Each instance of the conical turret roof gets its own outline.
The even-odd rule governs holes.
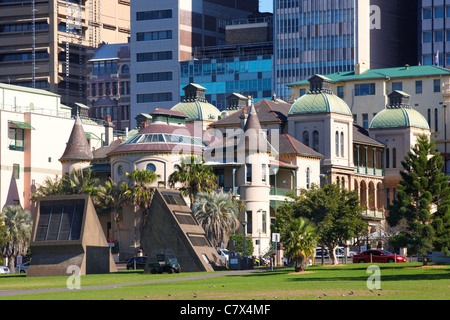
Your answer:
[[[83,128],[81,120],[77,115],[71,134],[67,143],[66,148],[60,160],[60,161],[69,160],[93,160],[93,154],[90,147]]]

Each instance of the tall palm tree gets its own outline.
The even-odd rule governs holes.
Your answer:
[[[129,173],[125,173],[125,176],[129,179],[131,184],[129,201],[130,199],[132,204],[137,208],[142,208],[144,214],[150,206],[154,192],[154,188],[150,186],[159,176],[154,171],[146,170],[140,170],[136,169]]]
[[[6,242],[1,249],[2,255],[8,258],[8,264],[12,273],[15,273],[15,260],[18,255],[26,254],[31,238],[32,221],[30,211],[22,209],[22,207],[15,205],[17,206],[6,206],[0,214],[0,218],[6,227]]]
[[[314,250],[317,241],[317,237],[314,226],[306,219],[299,217],[290,220],[287,225],[287,228],[282,230],[281,235],[281,241],[283,242],[286,254],[291,256],[290,258],[294,263],[295,272],[303,271],[308,264],[309,258],[310,256],[314,257]]]
[[[118,236],[118,240],[120,244],[120,229],[119,225],[123,218],[123,206],[131,202],[131,190],[127,182],[115,183],[110,177],[101,188],[99,194],[99,204],[97,208],[97,213],[100,215],[106,214],[110,214],[111,220],[117,228]]]
[[[203,190],[208,192],[216,186],[217,181],[217,177],[210,166],[205,166],[205,160],[200,156],[191,155],[191,156],[182,158],[180,164],[175,165],[175,170],[169,177],[169,185],[173,188],[177,183],[181,183],[180,191],[185,195],[189,197],[192,208],[196,194]]]
[[[239,204],[233,200],[232,194],[220,192],[218,193],[213,191],[211,192],[199,192],[194,201],[193,210],[198,221],[205,231],[208,238],[213,246],[217,247],[220,242],[227,243],[230,234],[237,229],[238,223]]]

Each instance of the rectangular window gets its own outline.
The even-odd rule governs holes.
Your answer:
[[[366,83],[364,84],[355,84],[355,96],[362,96],[371,95],[375,95],[375,83]]]
[[[422,81],[416,81],[415,84],[415,88],[416,94],[422,94],[423,86],[423,85]]]
[[[246,214],[247,218],[246,216],[246,234],[252,234],[252,211],[247,211]]]
[[[342,99],[344,98],[344,87],[342,86],[338,86],[337,89],[337,96]]]
[[[395,90],[402,91],[403,89],[403,87],[402,82],[393,82],[392,85],[392,91],[397,91]]]
[[[369,124],[368,121],[368,114],[362,114],[363,122],[363,127],[364,129],[368,129]]]
[[[432,9],[430,8],[424,8],[422,14],[422,19],[425,20],[432,19]]]
[[[137,21],[154,20],[165,19],[172,18],[172,10],[167,10],[147,11],[141,12],[137,12],[136,15],[136,19]]]
[[[24,151],[24,130],[22,129],[13,128],[9,128],[8,134],[9,142],[9,149],[11,150],[20,151]]]
[[[441,83],[440,79],[435,79],[434,81],[433,79],[433,84],[434,92],[440,92],[441,90]]]
[[[444,16],[444,8],[442,7],[436,7],[435,10],[435,17],[436,19],[443,18]]]
[[[159,61],[166,60],[172,60],[172,51],[164,51],[162,52],[156,52],[138,53],[137,56],[137,62]]]
[[[153,73],[137,74],[137,82],[152,82],[167,81],[172,80],[172,72],[161,72],[157,73]]]
[[[18,164],[13,164],[13,178],[17,180],[18,179],[20,178],[20,165]]]
[[[267,232],[267,213],[266,211],[262,211],[262,233],[266,234]]]
[[[262,181],[265,182],[266,182],[266,164],[262,164]]]
[[[442,42],[444,37],[444,35],[443,31],[435,31],[435,42]]]
[[[170,92],[166,92],[168,93],[157,93],[145,94],[141,94],[137,95],[137,102],[140,103],[162,102],[167,101],[172,101],[172,93]]]
[[[252,164],[246,164],[246,182],[252,182]]]
[[[150,41],[159,40],[172,39],[172,31],[170,30],[166,30],[162,31],[144,32],[140,32],[135,36],[137,36],[136,40],[139,41]]]

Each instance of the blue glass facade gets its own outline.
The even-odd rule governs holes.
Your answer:
[[[274,0],[274,14],[275,18],[274,31],[275,44],[274,46],[276,82],[276,93],[282,100],[290,101],[290,89],[285,84],[306,79],[315,74],[327,74],[342,71],[353,70],[355,63],[355,12],[354,1],[343,0],[333,1],[295,0],[296,1]]]
[[[255,102],[264,99],[270,99],[273,93],[272,88],[272,55],[261,55],[259,56],[207,59],[180,62],[180,92],[184,92],[181,89],[190,83],[196,83],[206,88],[206,99],[220,110],[225,110],[227,105],[226,100],[227,96],[233,93],[239,93],[246,96],[252,96]]]

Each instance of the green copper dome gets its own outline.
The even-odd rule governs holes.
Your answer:
[[[373,119],[370,125],[369,129],[394,128],[413,127],[423,129],[430,130],[428,123],[424,117],[417,111],[407,107],[388,107],[382,111],[377,114]]]
[[[410,95],[402,91],[395,90],[388,95],[389,101],[389,105],[375,116],[370,124],[369,129],[396,128],[412,127],[429,130],[429,125],[425,118],[420,113],[409,106],[409,101]]]
[[[171,108],[171,110],[180,112],[190,117],[185,121],[216,121],[220,119],[221,112],[213,105],[208,102],[205,98],[205,94],[206,88],[205,88],[197,84],[192,83],[183,88],[185,92],[185,97],[183,101]]]
[[[206,121],[216,121],[220,119],[221,112],[214,106],[206,101],[200,101],[196,100],[192,101],[188,101],[184,100],[184,101],[179,103],[170,109],[174,111],[178,111],[183,113],[189,117],[187,121],[203,120]]]
[[[319,92],[310,91],[295,101],[290,110],[289,115],[305,114],[320,113],[334,113],[352,116],[351,110],[348,106],[343,100],[332,93],[327,91],[323,91]]]

